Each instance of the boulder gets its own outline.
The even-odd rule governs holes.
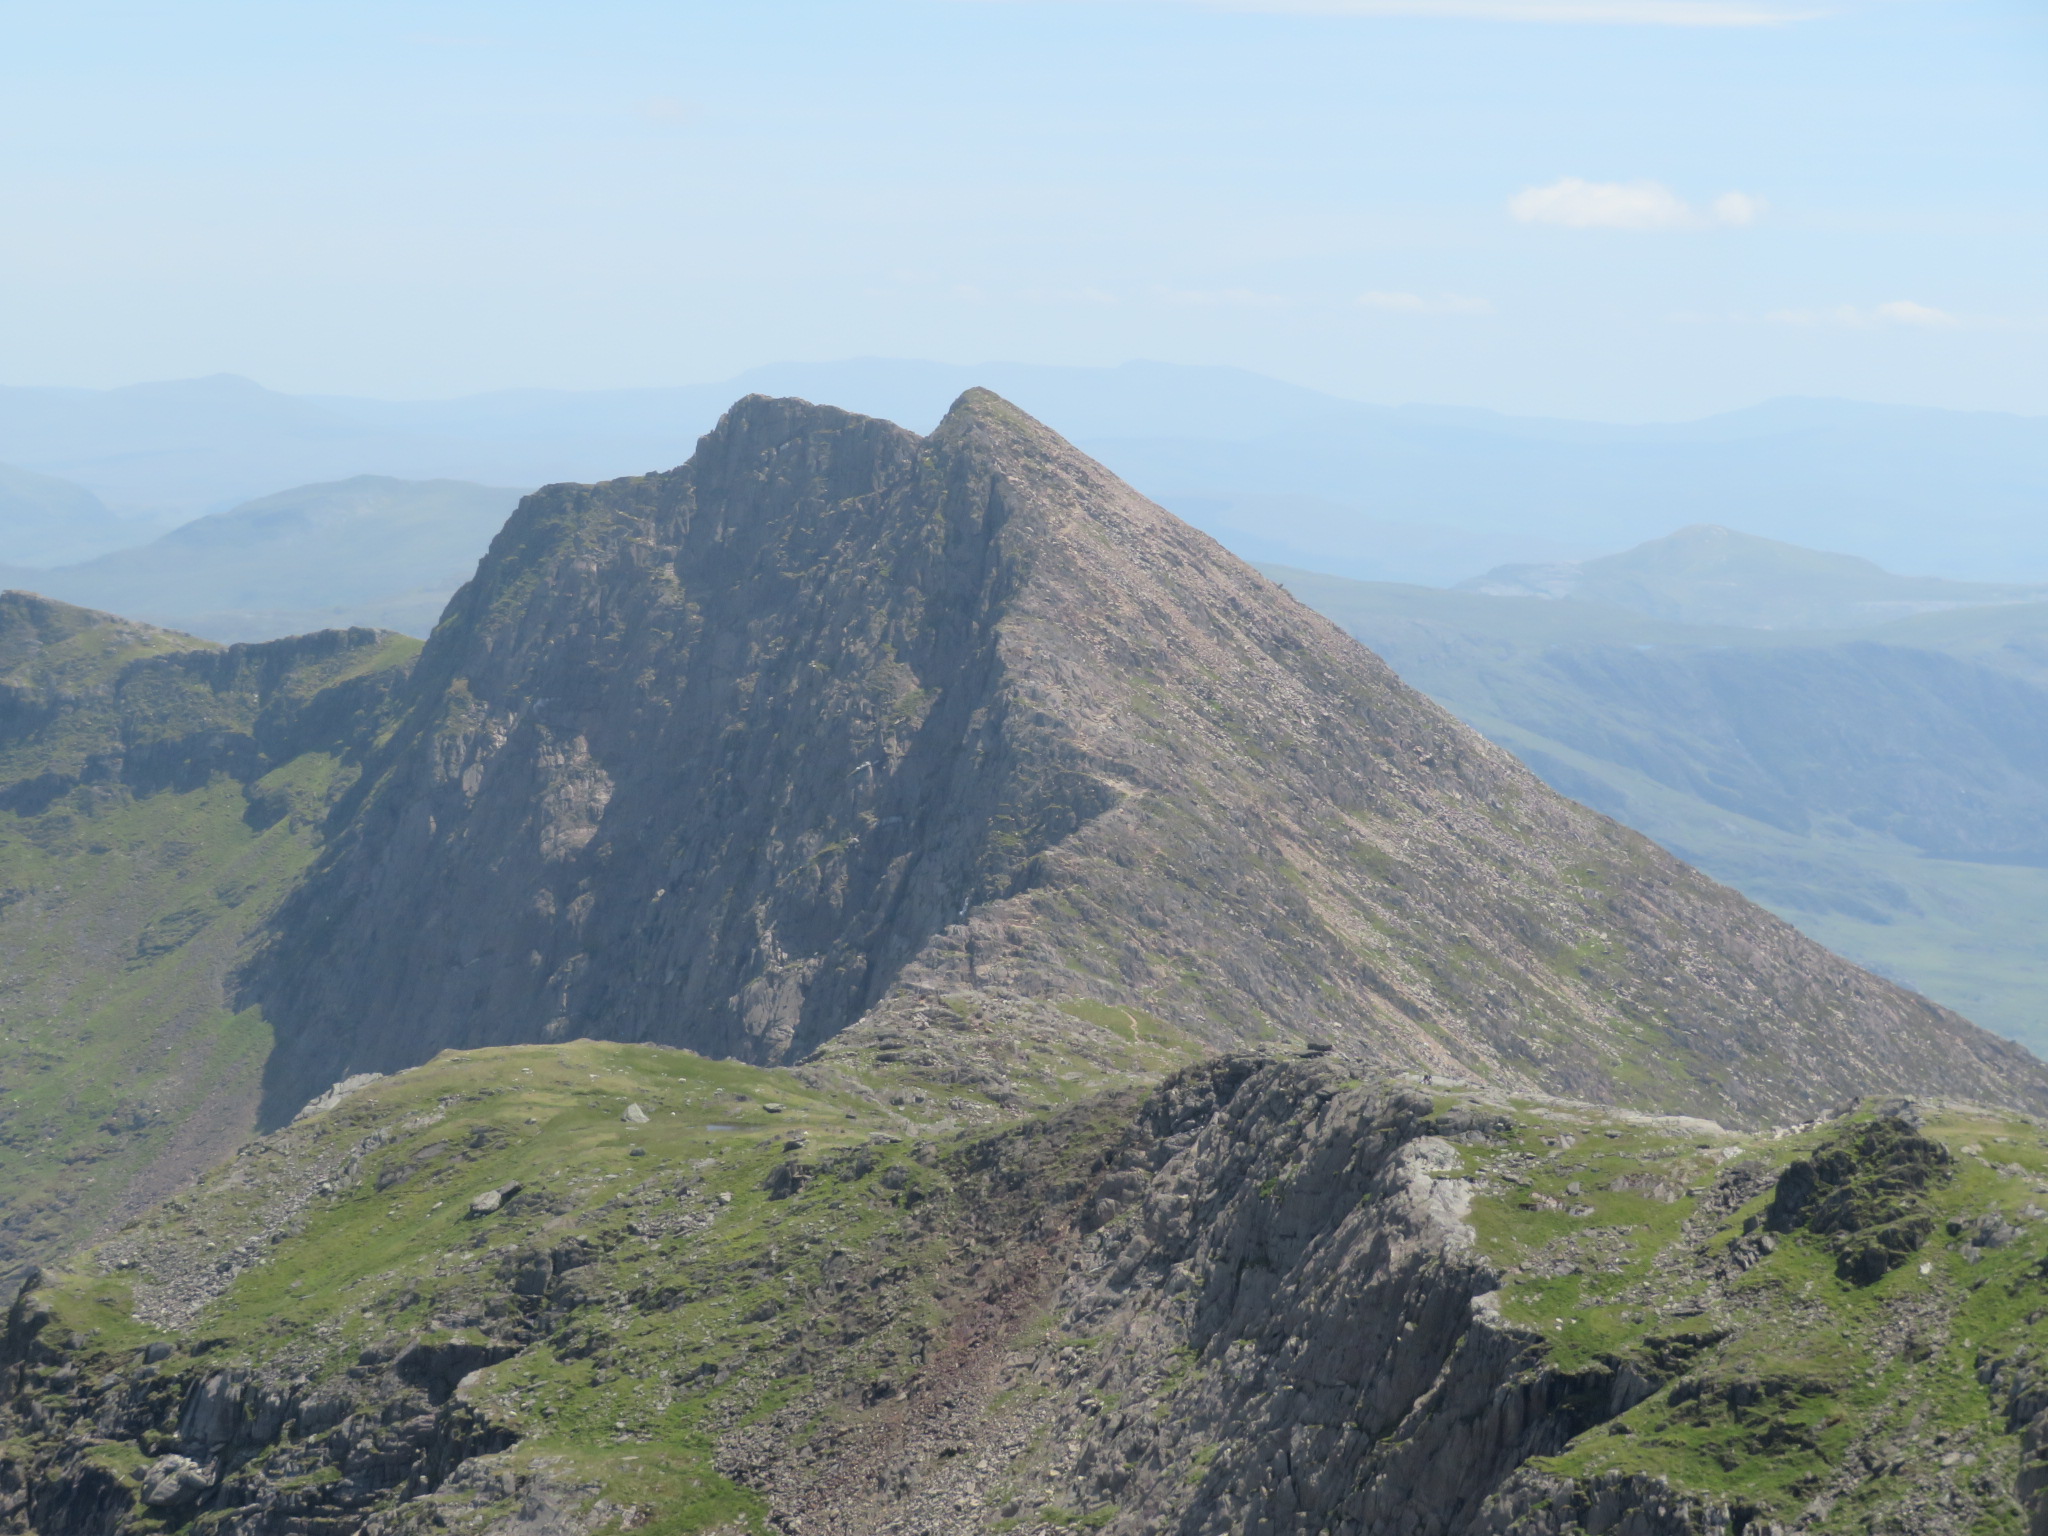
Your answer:
[[[523,1185],[517,1180],[495,1189],[487,1190],[473,1197],[469,1204],[469,1214],[473,1216],[484,1216],[495,1212],[522,1190]]]
[[[168,1454],[151,1464],[143,1474],[141,1492],[143,1502],[153,1508],[176,1508],[196,1502],[214,1486],[214,1476],[211,1470],[182,1455]]]

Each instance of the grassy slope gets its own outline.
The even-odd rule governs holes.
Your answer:
[[[111,1215],[140,1206],[225,1155],[253,1128],[252,1106],[270,1034],[260,1017],[228,1007],[223,982],[252,934],[312,858],[328,802],[349,778],[334,755],[308,751],[246,785],[218,773],[189,788],[140,793],[88,770],[95,756],[120,745],[238,724],[250,701],[190,687],[174,675],[118,697],[133,663],[192,650],[198,642],[162,631],[58,609],[59,622],[5,679],[21,690],[64,692],[73,702],[34,732],[15,732],[0,748],[0,780],[85,771],[86,782],[0,813],[0,1261],[71,1245]],[[404,661],[418,644],[396,638],[308,668],[286,685],[304,694]]]
[[[1843,1281],[1821,1239],[1795,1234],[1740,1278],[1718,1281],[1659,1262],[1682,1241],[1695,1206],[1610,1187],[1618,1177],[1654,1169],[1697,1196],[1725,1157],[1738,1152],[1780,1167],[1842,1129],[1834,1122],[1744,1148],[1729,1137],[1674,1137],[1654,1127],[1567,1125],[1467,1159],[1480,1166],[1523,1152],[1539,1159],[1520,1185],[1478,1202],[1474,1216],[1485,1250],[1509,1271],[1502,1311],[1553,1338],[1553,1358],[1563,1365],[1649,1356],[1683,1339],[1732,1329],[1733,1336],[1699,1354],[1687,1375],[1700,1392],[1664,1391],[1579,1439],[1546,1467],[1574,1478],[1632,1472],[1669,1478],[1679,1489],[1716,1496],[1779,1519],[1805,1512],[1818,1530],[1863,1530],[1902,1501],[1926,1497],[1945,1471],[2011,1488],[2019,1462],[2017,1438],[2006,1429],[2003,1395],[1978,1375],[1987,1359],[2030,1356],[2048,1342],[2039,1243],[2032,1235],[2006,1248],[1973,1250],[1967,1235],[1993,1214],[2026,1226],[2042,1218],[2037,1198],[2048,1192],[2048,1138],[2038,1124],[2005,1120],[1958,1106],[1936,1111],[1926,1130],[1956,1155],[1954,1180],[1933,1192],[1937,1236],[1916,1256],[1870,1286]],[[1702,1232],[1709,1255],[1724,1249],[1771,1201],[1768,1187]],[[1533,1209],[1524,1189],[1585,1213]],[[1983,1529],[2020,1529],[2018,1510]]]
[[[506,1279],[538,1254],[577,1243],[602,1256],[586,1270],[585,1295],[597,1299],[573,1324],[470,1384],[464,1396],[522,1434],[517,1461],[568,1487],[600,1488],[613,1503],[660,1511],[646,1533],[689,1533],[735,1521],[762,1530],[764,1502],[717,1472],[714,1437],[764,1417],[829,1377],[885,1396],[939,1346],[947,1272],[964,1238],[960,1227],[920,1221],[920,1209],[946,1178],[926,1125],[952,1122],[940,1093],[957,1102],[959,1086],[903,1066],[840,1060],[841,1091],[819,1089],[793,1071],[756,1068],[661,1047],[579,1042],[447,1053],[291,1128],[116,1238],[54,1291],[59,1318],[97,1353],[118,1355],[157,1338],[204,1336],[201,1373],[238,1363],[286,1369],[314,1384],[344,1381],[359,1358],[387,1358],[406,1342],[476,1339],[478,1323],[505,1317]],[[295,1208],[311,1176],[347,1166],[350,1151],[379,1136],[355,1179],[282,1221],[291,1238],[267,1253],[238,1241]],[[769,1173],[795,1159],[813,1180],[785,1199],[764,1188]],[[496,1215],[472,1216],[471,1199],[514,1182],[522,1187]],[[1130,1043],[1141,1020],[1095,1018],[1110,1051]],[[880,1266],[893,1283],[848,1285],[848,1272]],[[215,1296],[192,1317],[193,1274]],[[136,1446],[120,1465],[125,1473],[156,1447]],[[206,1280],[224,1252],[233,1278]],[[641,1106],[646,1124],[623,1119],[628,1104]],[[962,1014],[967,1032],[993,1033]]]

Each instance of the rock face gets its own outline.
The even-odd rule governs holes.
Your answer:
[[[1655,1389],[1644,1377],[1603,1365],[1579,1374],[1550,1367],[1540,1334],[1504,1322],[1492,1302],[1499,1275],[1473,1246],[1455,1136],[1509,1123],[1500,1113],[1437,1115],[1427,1093],[1343,1090],[1329,1070],[1233,1059],[1180,1075],[1144,1106],[1085,1209],[1083,1227],[1096,1227],[1051,1305],[1067,1334],[1089,1340],[1086,1351],[1042,1351],[999,1383],[1029,1407],[1006,1407],[949,1383],[916,1406],[935,1420],[894,1449],[915,1464],[919,1443],[952,1442],[904,1485],[875,1466],[885,1446],[859,1434],[790,1455],[786,1432],[736,1440],[726,1465],[769,1488],[806,1531],[852,1536],[906,1518],[912,1529],[966,1533],[983,1517],[949,1513],[992,1504],[991,1484],[1013,1488],[1014,1510],[1070,1509],[1115,1532],[1402,1531],[1438,1536],[1467,1531],[1487,1496],[1530,1456],[1555,1453],[1583,1429],[1621,1413]],[[967,1468],[1007,1462],[1002,1479],[976,1478]]]
[[[1395,679],[1375,657],[1021,413],[976,390],[928,437],[798,400],[744,400],[675,472],[529,496],[443,619],[406,686],[403,721],[376,750],[320,865],[281,913],[244,989],[279,1031],[266,1089],[273,1124],[348,1075],[405,1067],[447,1047],[592,1036],[662,1042],[769,1064],[794,1059],[903,997],[970,991],[1132,1006],[1218,1044],[1281,1035],[1327,1038],[1364,1060],[1732,1119],[1794,1118],[1853,1091],[1941,1091],[2004,1104],[2048,1104],[2038,1063],[1920,999],[1842,962],[1632,834],[1562,798]]]

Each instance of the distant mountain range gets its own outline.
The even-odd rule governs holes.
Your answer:
[[[252,641],[356,624],[425,636],[523,493],[458,481],[411,482],[366,475],[331,484],[303,486],[188,522],[148,544],[50,570],[0,569],[0,583],[221,641]]]
[[[73,483],[125,518],[185,520],[296,486],[374,476],[512,485],[595,480],[677,465],[733,396],[752,391],[824,399],[926,429],[964,387],[986,384],[1019,401],[1143,490],[1242,554],[1361,578],[1445,585],[1499,564],[1575,562],[1700,521],[1877,561],[1886,567],[1969,580],[2048,581],[2048,419],[1786,399],[1691,423],[1627,426],[1508,417],[1477,410],[1366,405],[1233,369],[1138,363],[1108,369],[858,360],[761,368],[715,384],[588,392],[517,390],[444,401],[398,402],[282,394],[232,376],[106,390],[0,389],[0,462]],[[0,563],[45,566],[105,552],[104,538],[68,553],[20,535],[0,484]],[[122,542],[139,543],[158,525],[130,523]]]
[[[1274,566],[1267,572],[1385,657],[1404,677],[1522,758],[1555,788],[1624,821],[1848,955],[2041,1050],[2048,1041],[2048,689],[2048,601],[2016,601],[2020,589],[1895,578],[1858,562],[1709,529],[1689,529],[1624,554],[1545,577],[1497,571],[1463,591],[1353,581]],[[1807,628],[1825,617],[1926,599],[1954,607],[1861,627]],[[1571,596],[1526,596],[1540,578]],[[1524,595],[1491,595],[1520,582]]]

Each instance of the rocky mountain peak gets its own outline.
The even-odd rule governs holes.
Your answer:
[[[1400,682],[1368,651],[1005,401],[974,389],[929,437],[806,401],[745,398],[675,471],[527,496],[444,618],[410,678],[400,725],[370,751],[318,868],[282,911],[244,989],[279,1029],[267,1113],[278,1121],[335,1080],[416,1063],[446,1047],[590,1037],[670,1043],[759,1062],[787,1062],[909,1000],[981,993],[1085,1018],[1104,1005],[1212,1043],[1319,1038],[1375,1063],[1732,1118],[1795,1117],[1847,1092],[1905,1087],[2011,1103],[2044,1101],[2042,1069],[2015,1049],[1831,955],[1623,829],[1560,797]]]

